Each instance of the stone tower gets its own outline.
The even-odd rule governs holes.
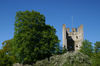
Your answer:
[[[77,32],[77,28],[72,28],[72,29],[71,33],[69,28],[68,27],[67,29],[65,24],[63,24],[62,31],[63,43],[63,47],[65,47],[67,51],[76,51],[80,49],[80,45],[81,46],[83,45],[81,44],[84,39],[83,32],[83,25],[80,25],[80,27],[78,27],[78,31]]]

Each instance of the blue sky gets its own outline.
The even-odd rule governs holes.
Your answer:
[[[52,26],[56,29],[57,33],[56,34],[58,37],[60,41],[61,39],[60,45],[62,45],[62,25],[65,24],[66,24],[66,28],[70,28],[70,32],[71,31],[72,25],[72,20],[71,16],[73,13],[73,26],[74,28],[78,28],[81,24],[83,24],[84,30],[84,39],[88,39],[90,42],[95,43],[96,41],[100,41],[100,0],[0,0],[0,50],[2,46],[2,42],[6,40],[12,39],[14,35],[14,25],[13,25],[15,21],[16,12],[21,11],[29,10],[29,11],[33,10],[39,12],[45,16],[46,18],[46,24],[48,24]]]

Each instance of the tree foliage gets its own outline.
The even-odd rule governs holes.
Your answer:
[[[91,54],[92,55],[91,59],[92,63],[92,66],[100,66],[100,53],[97,53],[93,52],[95,53]]]
[[[66,49],[64,45],[63,50],[63,54],[66,53],[67,50]]]
[[[14,56],[10,56],[10,50],[11,52],[10,44],[10,40],[5,40],[2,44],[3,48],[2,46],[2,49],[0,49],[0,65],[3,66],[11,66],[15,61],[16,63],[15,57]]]
[[[100,66],[100,41],[96,41],[98,42],[94,43],[95,47],[94,45],[94,51],[91,58],[92,62],[92,66]]]
[[[100,53],[100,42],[98,40],[95,44],[94,42],[95,47],[94,48],[94,52],[96,53]]]
[[[29,63],[36,62],[38,58],[39,59],[43,59],[44,57],[48,57],[49,59],[49,55],[50,56],[54,53],[56,53],[53,51],[56,51],[56,47],[58,47],[58,45],[60,41],[60,39],[59,41],[57,35],[55,35],[56,31],[56,30],[53,26],[47,25],[45,23],[45,18],[43,14],[41,14],[38,12],[32,10],[31,12],[27,11],[23,12],[20,11],[16,13],[15,21],[14,26],[15,24],[14,30],[15,28],[14,36],[11,42],[12,48],[11,54],[17,57],[18,58],[18,62],[23,63]]]
[[[81,46],[79,51],[83,53],[84,54],[89,55],[87,56],[91,56],[91,54],[93,50],[93,48],[91,44],[93,43],[89,42],[90,41],[85,39],[82,43],[82,46]]]
[[[93,47],[91,45],[92,43],[88,41],[90,40],[84,40],[82,43],[82,45],[80,51],[81,52],[89,56],[91,61],[92,61],[92,64],[90,65],[95,66],[100,66],[100,42],[98,41],[95,43],[93,44],[95,45],[93,50]]]

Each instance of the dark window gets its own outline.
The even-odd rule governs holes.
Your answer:
[[[78,36],[75,37],[78,39]]]
[[[72,46],[69,47],[72,48]]]
[[[78,45],[76,44],[77,49],[78,47]]]

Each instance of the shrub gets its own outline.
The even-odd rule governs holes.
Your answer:
[[[29,66],[90,66],[91,65],[91,61],[89,60],[90,58],[86,55],[83,54],[79,52],[67,52],[67,53],[60,55],[54,55],[50,57],[50,61],[49,62],[47,58],[43,60],[39,60],[34,64]],[[27,66],[29,65],[25,65],[23,66]]]

